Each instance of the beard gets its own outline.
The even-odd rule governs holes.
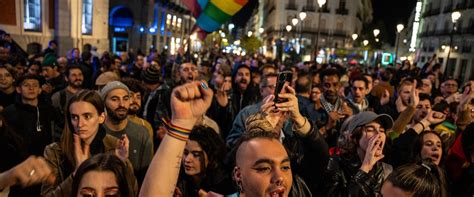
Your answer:
[[[77,80],[75,81],[71,82],[73,83],[69,83],[69,87],[70,86],[74,88],[82,88],[83,81],[81,80]]]
[[[140,106],[138,104],[132,103],[129,108],[128,110],[128,114],[131,115],[136,115],[140,109]]]
[[[107,112],[107,116],[113,120],[113,121],[118,122],[126,119],[128,114],[128,109],[123,107],[118,107],[117,109],[113,110],[108,107],[106,107]]]

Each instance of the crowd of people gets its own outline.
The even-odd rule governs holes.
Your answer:
[[[58,53],[58,43],[52,39],[46,49],[37,54],[26,55],[4,31],[0,36],[0,152],[4,157],[0,163],[0,190],[10,196],[248,196],[474,196],[474,79],[464,83],[443,74],[435,57],[423,66],[418,67],[406,61],[385,67],[346,63],[284,62],[255,54],[243,56],[222,53],[217,49],[209,49],[193,58],[180,49],[175,56],[152,49],[148,54],[129,52],[99,54],[96,48],[87,43],[82,49],[72,48],[65,57]],[[281,73],[290,73],[291,78],[281,81]],[[275,92],[279,85],[283,86],[280,92]]]

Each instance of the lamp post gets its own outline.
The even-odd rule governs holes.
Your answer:
[[[454,34],[457,28],[456,29],[456,24],[460,17],[461,17],[461,13],[457,11],[456,11],[451,14],[451,18],[453,23],[453,28],[451,32],[450,33],[450,40],[448,52],[445,67],[445,69],[447,69],[450,55],[452,47],[453,38],[453,34]]]
[[[303,34],[304,24],[303,22],[307,15],[305,12],[300,12],[299,14],[299,18],[301,22],[300,33],[300,37],[299,42],[300,40],[299,49],[299,53],[304,55],[304,54],[301,50],[302,47],[301,47],[303,44],[303,39],[302,41]]]
[[[315,46],[316,54],[315,60],[316,59],[319,53],[319,45],[318,47],[319,43],[320,29],[321,17],[322,13],[321,9],[324,5],[325,3],[326,5],[326,0],[317,0],[318,5],[319,7],[318,11],[319,11],[318,23],[317,32],[316,42]]]
[[[404,25],[402,24],[398,24],[396,28],[397,29],[396,44],[396,51],[394,61],[395,59],[395,64],[396,64],[398,56],[399,42],[400,38],[400,34],[403,29],[404,29]]]

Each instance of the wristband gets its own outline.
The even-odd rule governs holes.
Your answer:
[[[423,123],[421,121],[417,123],[420,124],[422,127],[423,128],[422,131],[425,131],[425,127]]]
[[[191,130],[180,127],[173,124],[169,121],[163,118],[162,119],[162,120],[168,132],[167,133],[169,136],[182,141],[187,141],[187,140],[189,137],[190,132],[191,134]]]

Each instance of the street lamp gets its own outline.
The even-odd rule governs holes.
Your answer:
[[[259,30],[258,30],[261,35],[264,31],[264,28],[262,27],[260,27]]]
[[[321,8],[326,4],[326,0],[317,0],[318,5],[319,7],[318,12],[319,10],[319,15],[318,22],[317,33],[315,49],[317,51],[316,56],[316,58],[319,53],[319,41],[320,31],[321,15],[322,15],[321,12]]]
[[[395,64],[397,62],[398,54],[399,45],[400,35],[401,31],[404,29],[404,25],[402,24],[398,24],[396,27],[397,31],[396,44],[396,52],[394,60],[395,60]]]
[[[373,31],[374,37],[376,37],[380,34],[380,30],[378,29],[374,29]]]
[[[363,40],[363,45],[366,46],[370,43],[369,42],[368,40]]]
[[[307,15],[305,12],[301,12],[300,14],[299,12],[299,17],[302,22],[306,17]]]
[[[297,18],[295,18],[297,17],[293,18],[291,22],[293,26],[296,26],[298,23],[299,22]]]
[[[248,37],[251,37],[253,33],[252,31],[248,31],[247,33]]]
[[[290,25],[286,25],[286,29],[288,33],[289,32],[292,30],[292,26]]]
[[[448,53],[445,65],[445,70],[448,66],[448,65],[450,54],[452,49],[453,35],[456,30],[457,30],[456,25],[457,22],[461,16],[461,13],[457,11],[456,11],[451,14],[451,18],[453,23],[453,28],[450,34],[450,41],[449,46]]]
[[[354,41],[358,38],[358,34],[354,34],[356,33],[352,34],[352,38]]]

